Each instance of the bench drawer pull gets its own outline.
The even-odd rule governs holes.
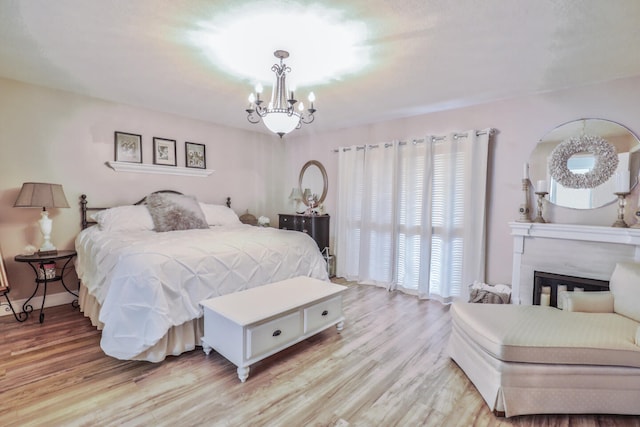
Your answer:
[[[327,316],[329,312],[326,310],[325,310],[320,314],[323,316]]]
[[[282,331],[278,329],[279,330],[274,331],[272,335],[273,337],[277,337],[277,336],[281,335]]]

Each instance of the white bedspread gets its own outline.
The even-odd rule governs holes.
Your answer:
[[[77,260],[76,267],[79,278],[101,305],[100,321],[104,324],[101,346],[105,353],[120,359],[129,359],[151,347],[163,337],[170,328],[202,316],[202,310],[198,303],[205,299],[301,275],[328,281],[325,262],[314,240],[305,233],[244,225],[211,227],[207,230],[192,230],[157,233],[152,231],[106,232],[95,226],[82,231],[76,239]]]

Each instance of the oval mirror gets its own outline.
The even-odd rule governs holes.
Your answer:
[[[616,172],[629,170],[630,180],[629,189],[637,185],[640,162],[640,141],[636,135],[623,125],[604,119],[581,119],[562,124],[548,133],[540,140],[530,157],[529,164],[529,175],[536,192],[541,190],[534,187],[541,180],[548,182],[548,200],[555,205],[577,209],[594,209],[616,201]]]
[[[299,177],[299,186],[301,194],[305,195],[305,190],[309,188],[309,193],[313,195],[317,195],[317,203],[320,204],[325,200],[328,188],[328,180],[326,171],[323,165],[319,161],[313,160],[309,160],[301,169]],[[309,206],[309,203],[305,196],[302,200],[305,205]]]

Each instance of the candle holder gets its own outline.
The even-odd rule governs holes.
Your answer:
[[[624,220],[624,210],[626,202],[625,197],[631,193],[629,192],[617,192],[613,193],[618,197],[618,217],[616,221],[612,225],[612,227],[625,228],[629,228],[628,224]],[[637,216],[637,211],[636,214]]]
[[[634,214],[636,218],[636,223],[630,226],[630,228],[640,228],[640,205],[636,210]]]
[[[545,219],[544,219],[542,214],[543,210],[543,204],[545,197],[548,193],[549,192],[543,191],[541,192],[534,192],[537,196],[537,215],[535,219],[532,221],[535,223],[546,223]]]
[[[524,203],[520,204],[519,211],[520,216],[517,222],[530,223],[532,222],[530,217],[529,194],[529,178],[522,178],[522,190],[524,194]]]

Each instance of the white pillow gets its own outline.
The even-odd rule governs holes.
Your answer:
[[[219,205],[200,203],[200,206],[203,212],[208,225],[211,226],[219,226],[241,224],[238,215],[231,209],[223,205]]]
[[[614,313],[614,301],[613,296],[610,291],[594,292],[568,292],[564,293],[563,306],[564,310],[572,312],[599,313]]]
[[[639,290],[640,282],[640,264],[636,263],[617,263],[609,283],[610,289],[614,297],[614,311],[619,314],[640,322],[640,294]]]
[[[104,231],[126,231],[153,230],[154,224],[151,216],[146,206],[142,205],[128,205],[124,206],[111,208],[94,213],[89,217],[97,222],[100,229]]]

